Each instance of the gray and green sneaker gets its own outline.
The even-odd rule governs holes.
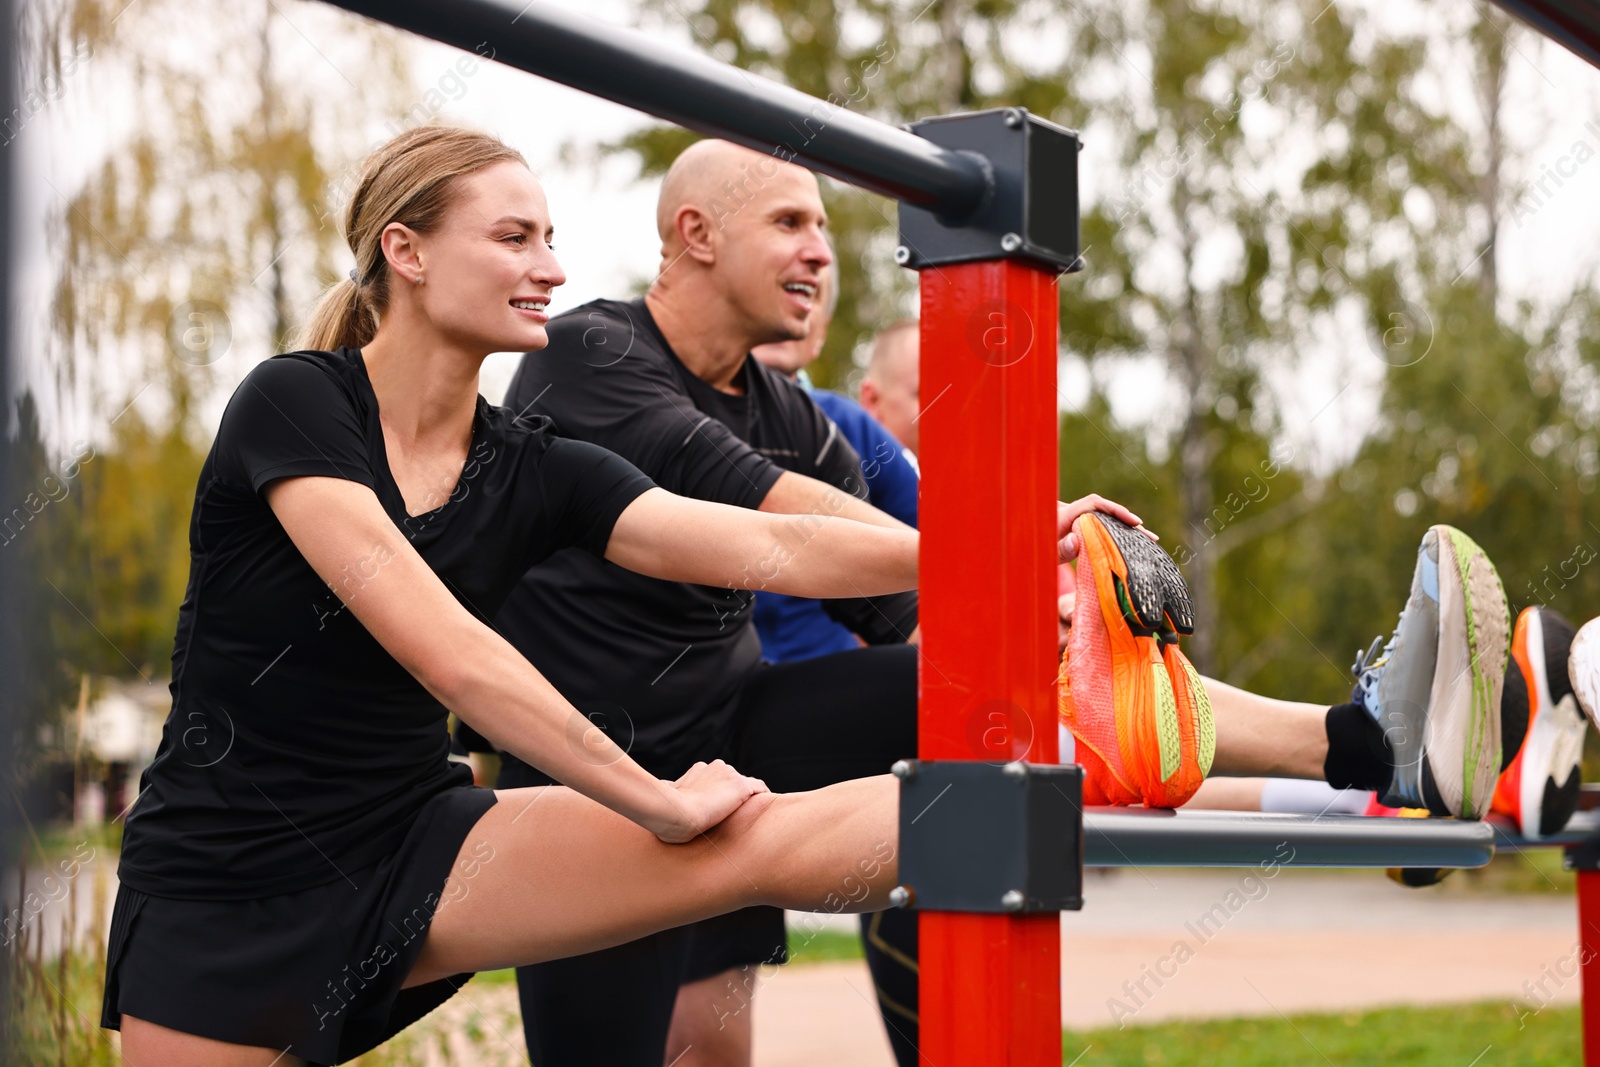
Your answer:
[[[1501,768],[1501,700],[1510,634],[1508,602],[1496,570],[1482,550],[1464,533],[1444,524],[1431,527],[1422,540],[1409,598],[1392,637],[1380,650],[1378,642],[1357,658],[1354,700],[1364,706],[1382,728],[1396,763],[1391,784],[1378,801],[1386,806],[1427,809],[1431,814],[1477,819],[1488,809]]]

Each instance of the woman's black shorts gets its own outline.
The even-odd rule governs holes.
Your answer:
[[[120,886],[113,909],[101,1025],[120,1030],[123,1014],[173,1029],[227,1042],[280,1049],[316,1064],[337,1064],[377,1046],[448,999],[472,975],[464,974],[403,990],[401,986],[422,949],[423,937],[437,907],[470,891],[470,877],[493,857],[485,842],[482,856],[462,847],[472,828],[496,801],[492,789],[456,785],[427,801],[398,850],[381,860],[319,887],[257,899],[220,901],[171,900]]]

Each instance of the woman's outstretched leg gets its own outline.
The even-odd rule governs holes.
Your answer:
[[[121,1027],[121,1050],[123,1063],[129,1067],[142,1067],[147,1064],[158,1064],[162,1067],[304,1067],[306,1061],[286,1050],[228,1043],[172,1029],[124,1014]]]
[[[411,986],[462,972],[509,967],[593,951],[755,903],[801,910],[856,912],[886,907],[888,891],[895,885],[898,854],[898,780],[885,774],[804,793],[757,795],[711,832],[687,844],[669,845],[627,819],[569,789],[553,787],[501,791],[499,802],[478,822],[462,847],[463,868],[476,872],[446,891],[406,985]]]

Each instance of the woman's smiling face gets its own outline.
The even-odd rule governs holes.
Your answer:
[[[424,284],[415,285],[416,269],[395,265],[395,289],[409,289],[428,320],[453,343],[467,349],[488,352],[534,351],[547,345],[547,309],[553,290],[567,280],[552,249],[553,229],[545,196],[535,176],[519,162],[502,162],[461,178],[458,195],[436,231],[414,235]]]

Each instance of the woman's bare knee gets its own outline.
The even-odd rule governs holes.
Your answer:
[[[712,835],[714,842],[744,879],[745,904],[769,904],[798,910],[861,911],[884,906],[897,872],[897,780],[887,775],[880,778],[855,780],[804,793],[768,795],[752,799]]]
[[[124,1062],[131,1065],[159,1064],[163,1067],[304,1067],[305,1061],[287,1049],[283,1050],[229,1043],[176,1030],[124,1014],[122,1018],[121,1043]]]

